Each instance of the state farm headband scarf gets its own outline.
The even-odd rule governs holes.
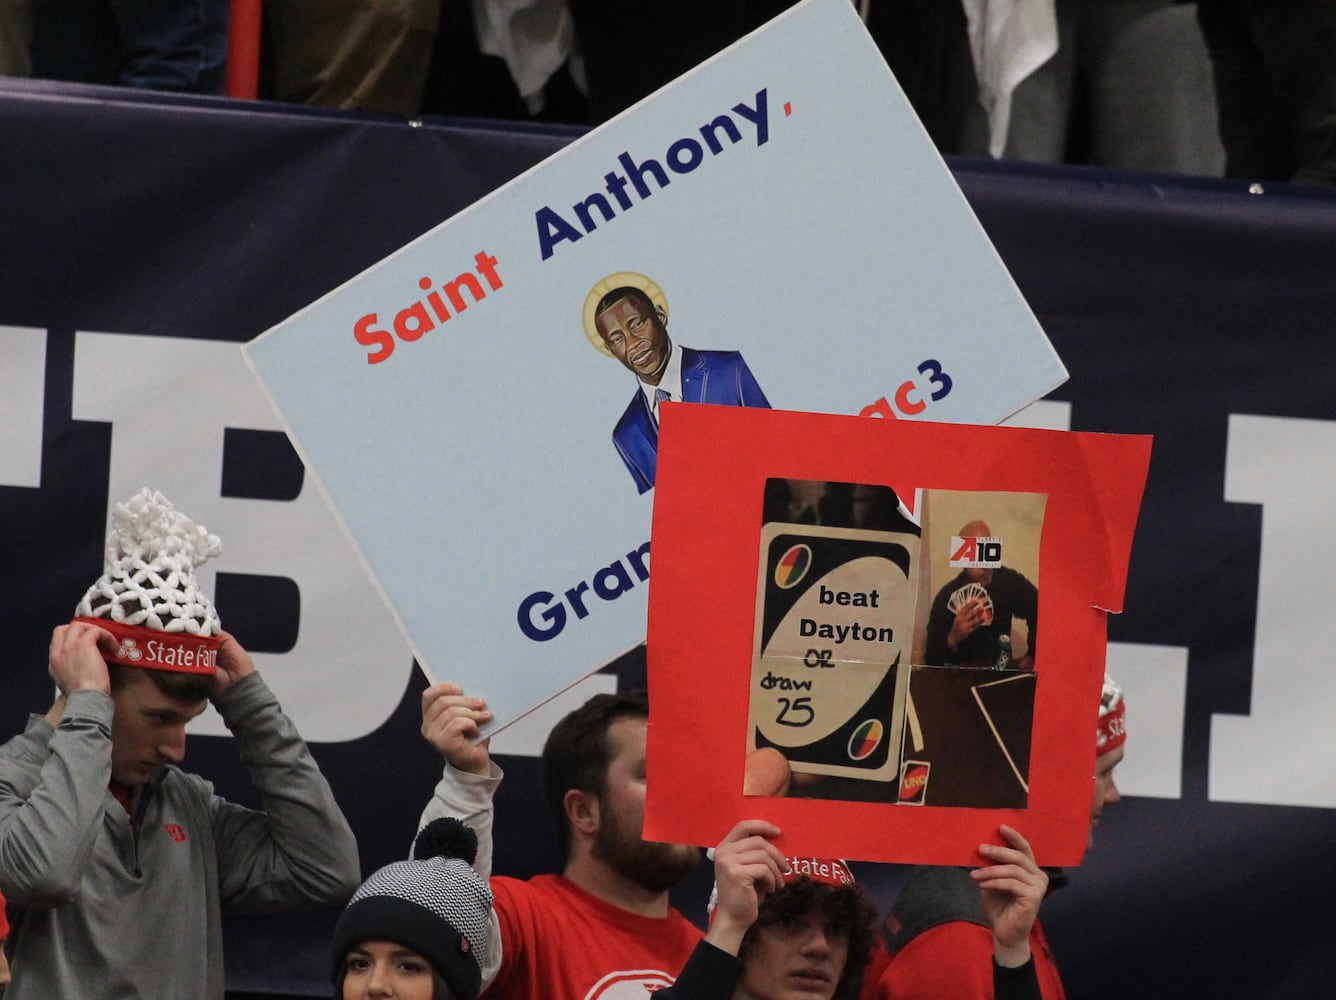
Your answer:
[[[106,661],[132,667],[211,675],[216,673],[216,653],[222,642],[220,620],[208,599],[199,589],[194,567],[221,553],[221,541],[181,513],[162,494],[145,488],[127,501],[112,507],[112,525],[107,537],[104,574],[89,589],[77,607],[75,620],[88,622],[109,632],[119,640],[116,652],[102,651]]]
[[[804,879],[810,881],[838,888],[854,885],[856,881],[847,863],[842,859],[794,856],[786,858],[783,873],[783,886],[787,886]],[[712,923],[718,902],[718,884],[712,887],[707,903],[707,919]],[[706,852],[708,857],[713,858],[713,848]]]
[[[1125,704],[1122,689],[1114,680],[1106,675],[1100,703],[1096,745],[1096,756],[1106,753],[1124,744],[1127,738]]]

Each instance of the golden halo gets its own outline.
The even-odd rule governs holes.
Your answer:
[[[604,342],[595,325],[595,310],[600,300],[609,292],[618,287],[634,287],[644,292],[655,306],[662,310],[665,321],[668,315],[668,303],[662,290],[653,280],[642,274],[635,272],[615,272],[606,276],[593,286],[586,297],[583,309],[583,324],[586,335],[591,344],[602,354],[610,358],[614,357]]]

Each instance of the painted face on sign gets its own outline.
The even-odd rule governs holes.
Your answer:
[[[186,724],[206,710],[208,699],[193,701],[176,698],[161,691],[144,670],[128,670],[126,683],[113,693],[114,711],[112,726],[112,780],[131,788],[148,783],[163,764],[181,762],[185,756]]]
[[[595,325],[604,343],[616,358],[642,381],[650,385],[658,385],[669,361],[670,345],[663,313],[638,296],[627,295],[611,304],[596,316]]]

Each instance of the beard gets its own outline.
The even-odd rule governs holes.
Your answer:
[[[607,799],[600,802],[601,815],[603,819],[591,849],[592,855],[620,875],[652,892],[663,892],[672,888],[701,862],[701,850],[694,846],[643,841],[639,829],[631,829],[626,817],[612,807]]]

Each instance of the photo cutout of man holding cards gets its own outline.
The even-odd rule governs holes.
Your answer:
[[[1035,678],[1032,671],[1039,551],[1044,495],[922,490],[918,500],[922,530],[887,486],[773,478],[765,482],[748,723],[746,793],[903,804],[1003,808],[1026,806]],[[1004,633],[1003,654],[979,665],[929,665],[924,659],[933,617],[949,613],[968,620],[981,639]],[[1021,581],[1028,600],[1012,600],[1010,590],[993,602],[988,587],[1003,574]],[[983,517],[957,515],[963,508],[982,513],[1005,530],[967,536],[959,526],[985,526]],[[1013,640],[1020,652],[1015,661],[1004,650]],[[1014,567],[1002,567],[1003,552]]]
[[[994,808],[1023,808],[1028,804],[1030,751],[1036,678],[1034,671],[1037,628],[1039,551],[1047,496],[1043,494],[924,490],[919,499],[923,528],[923,586],[919,595],[899,803]]]
[[[933,601],[928,616],[921,654],[914,662],[935,666],[995,667],[1000,655],[1022,669],[1033,670],[1038,606],[1038,543],[1043,514],[1043,498],[1017,494],[926,492],[924,518],[934,518],[934,558],[930,564]],[[947,538],[951,516],[959,516],[959,527]]]
[[[668,299],[658,284],[643,274],[624,270],[604,277],[586,295],[582,316],[587,339],[601,353],[618,361],[636,377],[636,390],[612,432],[612,442],[641,495],[654,487],[656,478],[659,408],[661,402],[699,402],[727,405],[770,408],[767,398],[738,350],[699,350],[677,344],[668,336]]]

